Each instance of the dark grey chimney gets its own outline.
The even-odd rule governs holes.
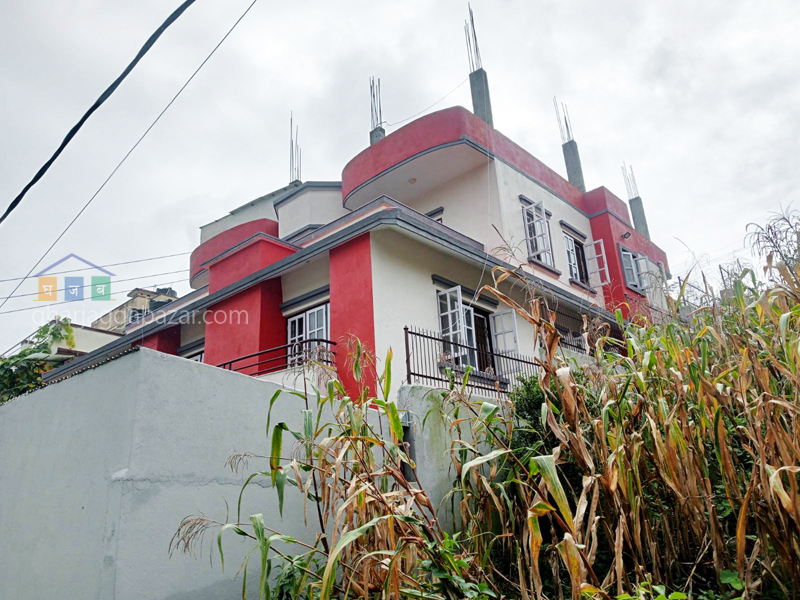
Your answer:
[[[582,192],[586,191],[579,152],[577,144],[574,140],[571,123],[566,105],[562,103],[560,109],[555,95],[553,101],[562,141],[562,149],[565,161],[567,172],[569,182]]]
[[[480,68],[469,74],[473,109],[474,114],[493,127],[493,120],[491,104],[488,83],[488,76],[484,69]]]
[[[385,136],[385,131],[383,127],[379,126],[370,131],[370,145],[372,145],[383,139]]]
[[[469,6],[469,21],[465,21],[464,28],[470,68],[469,76],[474,114],[493,127],[493,120],[487,74],[483,68],[475,29],[473,12]]]
[[[622,170],[623,176],[626,187],[631,214],[633,222],[634,228],[648,239],[650,239],[649,230],[644,209],[643,202],[639,194],[638,187],[632,167],[627,167],[623,161]]]
[[[629,199],[629,204],[631,212],[634,228],[648,239],[650,239],[650,235],[642,200],[640,196],[636,196]]]
[[[584,193],[586,191],[579,152],[577,144],[573,138],[562,145],[567,172],[569,182]]]

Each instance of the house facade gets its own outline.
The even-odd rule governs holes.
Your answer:
[[[641,225],[635,228],[625,202],[603,187],[583,192],[583,178],[569,182],[491,126],[489,120],[458,106],[423,116],[387,136],[371,135],[372,144],[344,165],[341,182],[298,181],[252,201],[201,228],[200,242],[190,258],[190,282],[194,291],[128,324],[124,337],[47,375],[51,382],[135,344],[255,376],[275,378],[297,366],[311,351],[324,352],[326,360],[344,365],[347,339],[354,336],[381,361],[391,347],[395,358],[394,372],[410,383],[437,386],[444,380],[444,368],[473,369],[476,385],[506,389],[516,374],[532,372],[538,351],[531,326],[490,295],[476,292],[490,282],[493,266],[519,267],[554,314],[564,349],[577,354],[587,354],[583,315],[613,324],[617,307],[627,319],[637,315],[652,317],[667,308],[662,283],[669,273],[666,254],[649,239],[641,210],[635,214]],[[524,305],[527,290],[505,286],[504,292]]]

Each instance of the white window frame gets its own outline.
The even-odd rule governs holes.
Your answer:
[[[546,212],[542,201],[526,206],[522,207],[523,215],[523,223],[529,259],[536,260],[551,267],[554,267],[550,230]]]
[[[437,291],[437,309],[439,320],[440,335],[444,341],[444,353],[449,352],[453,363],[459,365],[468,365],[477,366],[477,350],[475,346],[474,321],[472,308],[464,305],[460,285],[445,290]],[[448,342],[457,345],[448,349]],[[471,336],[472,343],[468,342]]]
[[[574,237],[564,232],[563,235],[566,251],[569,275],[571,280],[580,281],[580,272],[575,245],[579,243]]]
[[[639,269],[637,261],[637,255],[631,251],[621,247],[620,249],[621,261],[624,279],[627,286],[638,291],[641,287],[639,273]]]
[[[502,311],[490,313],[489,318],[490,331],[492,336],[493,349],[495,354],[509,355],[519,352],[516,319],[516,312],[510,309]],[[510,315],[510,326],[506,326],[504,321],[505,317]],[[507,343],[510,335],[511,343]]]
[[[649,261],[646,256],[636,256],[634,259],[634,263],[636,264],[639,283],[639,290],[646,292],[651,286]]]
[[[606,285],[610,283],[610,279],[606,254],[603,239],[598,239],[584,246],[590,283],[594,287],[592,283],[593,279],[597,280],[597,285],[602,286]],[[591,255],[586,251],[591,249]]]
[[[302,357],[305,349],[303,342],[308,339],[329,339],[330,333],[330,302],[312,307],[287,319],[287,337],[289,364],[294,366],[302,363]],[[315,320],[314,331],[322,334],[309,335],[309,318],[313,313]],[[309,349],[323,344],[323,342],[316,342]],[[320,328],[318,324],[320,316],[324,325]],[[297,324],[293,335],[292,330],[292,324]]]

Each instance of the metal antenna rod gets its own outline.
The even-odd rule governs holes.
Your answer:
[[[558,104],[556,96],[554,94],[553,101],[554,107],[561,138],[563,145],[567,142],[565,135],[564,127],[562,123]]]
[[[469,11],[469,21],[465,21],[464,27],[470,69],[470,73],[476,71],[482,68],[482,64],[474,22],[474,15],[470,5],[468,3]]]

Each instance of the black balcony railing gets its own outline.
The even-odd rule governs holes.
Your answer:
[[[447,339],[437,333],[415,328],[405,327],[406,372],[409,384],[419,384],[444,387],[450,383],[445,369],[452,369],[458,381],[466,371],[467,366],[471,367],[469,387],[475,390],[484,390],[495,394],[499,392],[505,394],[511,390],[520,376],[527,377],[536,376],[540,367],[532,358],[522,356],[517,353],[505,353],[495,352],[485,346],[470,346]]]
[[[218,367],[254,376],[259,376],[301,366],[313,361],[329,366],[335,366],[335,342],[324,339],[314,338],[272,348],[243,356],[217,365]]]

